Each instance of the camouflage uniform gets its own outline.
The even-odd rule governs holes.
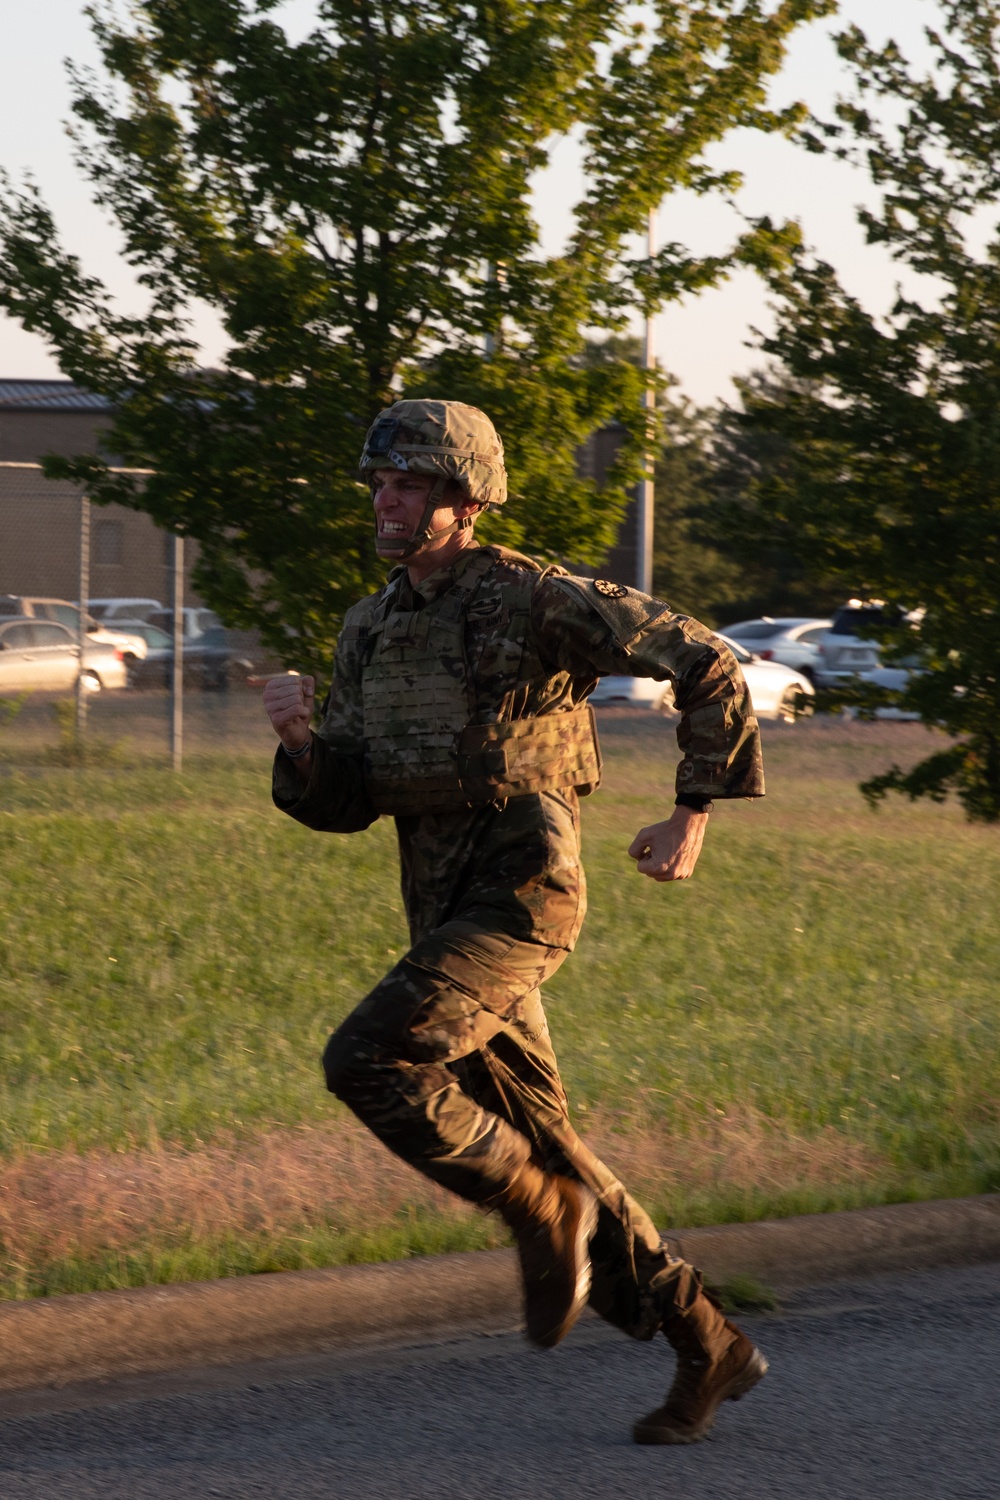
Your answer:
[[[399,814],[396,819],[411,949],[336,1030],[323,1057],[328,1085],[398,1156],[469,1201],[488,1204],[527,1161],[585,1182],[599,1198],[601,1216],[591,1247],[591,1306],[636,1338],[651,1338],[673,1312],[690,1306],[701,1282],[695,1270],[668,1254],[652,1221],[572,1128],[541,1002],[540,988],[573,948],[586,910],[585,882],[580,862],[578,791],[572,785],[466,805]],[[621,673],[672,681],[680,715],[678,790],[717,799],[761,796],[763,783],[758,733],[745,683],[732,653],[703,626],[634,591],[570,577],[498,548],[470,548],[414,589],[404,566],[394,570],[384,590],[348,612],[336,655],[330,698],[314,744],[311,774],[304,788],[280,749],[274,763],[273,792],[276,805],[310,828],[341,833],[366,828],[379,814],[362,689],[372,644],[372,620],[403,635],[426,610],[446,604],[472,568],[479,577],[462,613],[476,724],[565,717],[579,709],[601,674]],[[503,647],[516,599],[523,599],[529,574],[530,619],[513,689]]]

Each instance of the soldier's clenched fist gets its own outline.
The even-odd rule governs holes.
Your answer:
[[[286,674],[269,679],[263,691],[263,704],[274,728],[286,750],[294,753],[311,741],[310,724],[314,709],[315,695],[314,677]]]
[[[638,872],[660,882],[688,879],[692,875],[700,853],[708,821],[707,813],[699,813],[686,806],[678,806],[669,819],[642,829],[629,847],[628,853],[637,863]]]

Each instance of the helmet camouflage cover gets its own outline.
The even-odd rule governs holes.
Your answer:
[[[367,434],[358,468],[368,478],[378,469],[392,468],[457,481],[471,502],[484,507],[501,506],[507,498],[503,445],[493,423],[481,410],[458,401],[413,399],[399,401],[379,414]]]

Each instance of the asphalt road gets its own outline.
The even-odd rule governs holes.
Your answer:
[[[744,1320],[772,1361],[771,1375],[746,1401],[725,1406],[710,1441],[688,1448],[639,1448],[629,1442],[629,1419],[658,1403],[670,1378],[671,1356],[664,1342],[638,1346],[594,1323],[580,1326],[559,1350],[536,1353],[513,1335],[401,1350],[266,1365],[0,1399],[0,1495],[5,1500],[203,1500],[207,1498],[284,1500],[602,1500],[651,1496],[687,1500],[1000,1500],[1000,1265],[840,1285],[791,1298],[778,1313]]]

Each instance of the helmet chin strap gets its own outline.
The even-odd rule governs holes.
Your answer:
[[[444,527],[435,530],[431,529],[430,522],[441,501],[448,480],[440,476],[435,481],[429,493],[418,529],[410,538],[392,538],[379,536],[376,521],[376,551],[380,557],[397,562],[404,562],[421,550],[430,542],[471,527],[474,523],[475,515],[458,518]]]

